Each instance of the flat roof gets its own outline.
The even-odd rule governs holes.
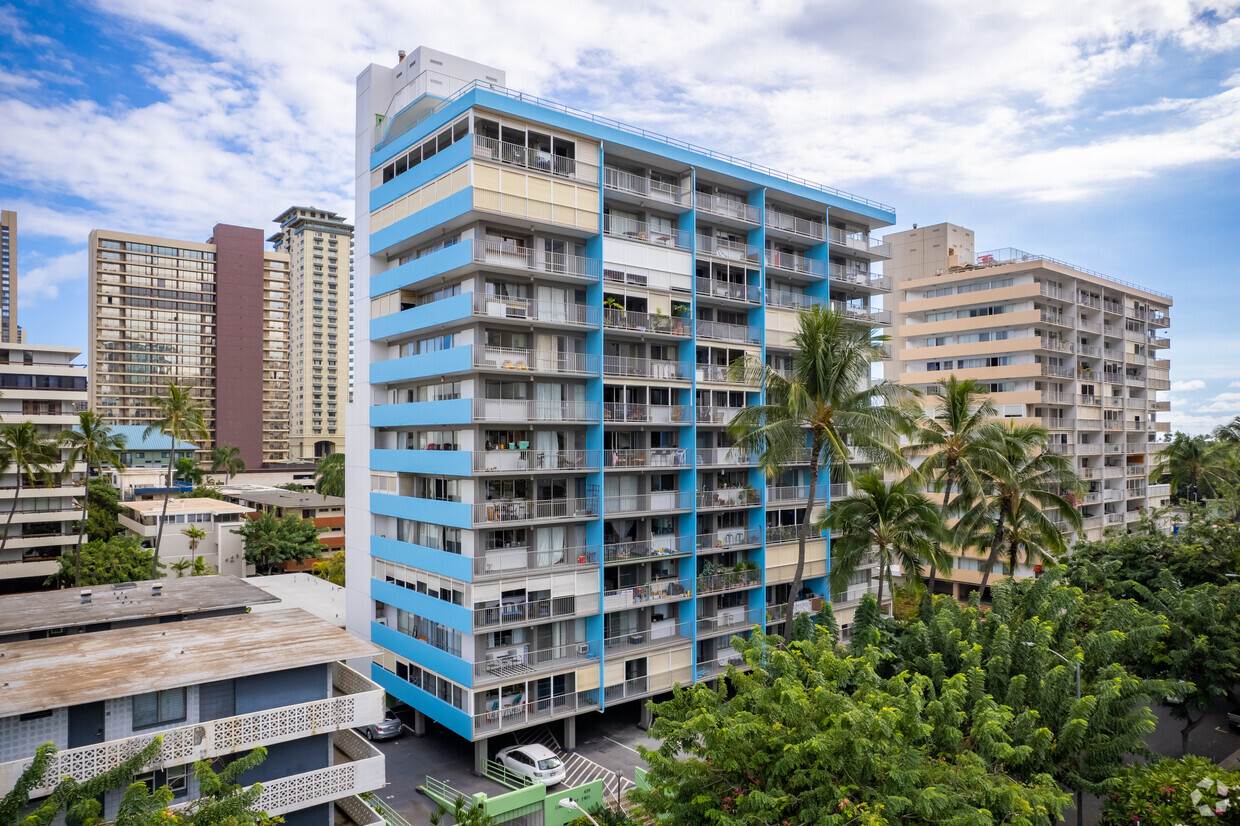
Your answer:
[[[175,615],[183,615],[278,602],[277,598],[235,576],[227,575],[205,576],[150,580],[114,585],[91,586],[92,602],[81,605],[80,589],[65,589],[0,596],[0,635]],[[162,584],[162,594],[158,597],[151,596],[151,584]]]
[[[326,496],[313,491],[297,492],[276,488],[251,485],[226,486],[220,487],[220,493],[225,496],[234,497],[267,506],[313,508],[330,507],[344,507],[345,501],[344,497]]]
[[[346,618],[346,604],[344,588],[307,572],[294,572],[265,576],[246,577],[245,581],[278,598],[282,604],[255,606],[254,613],[285,609],[289,607],[301,608],[321,619],[339,627],[344,627]]]
[[[4,676],[0,688],[0,708],[6,716],[29,713],[156,691],[374,655],[379,648],[298,608],[257,614],[247,613],[175,623],[158,624],[67,636],[0,644],[0,662],[4,663]]]
[[[168,515],[205,512],[216,513],[250,513],[253,509],[245,506],[208,497],[195,497],[191,498],[172,498],[168,500],[167,511]],[[127,502],[121,504],[137,513],[146,516],[152,515],[157,516],[164,510],[164,499]]]

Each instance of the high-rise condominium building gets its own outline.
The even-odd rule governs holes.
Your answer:
[[[193,440],[204,452],[219,444],[237,447],[249,468],[289,459],[289,255],[266,250],[261,230],[217,223],[208,243],[196,243],[94,229],[90,236],[90,407],[116,425],[148,425],[158,417],[150,397],[164,394],[170,381],[187,388],[205,407],[209,438]]]
[[[335,213],[310,207],[291,207],[275,219],[281,230],[268,238],[276,251],[290,255],[289,297],[290,391],[289,453],[292,459],[309,461],[331,453],[344,452],[345,412],[348,396],[349,323],[353,228]]]
[[[759,387],[732,380],[727,366],[744,353],[786,369],[799,308],[830,302],[866,326],[889,325],[891,315],[870,305],[890,284],[871,267],[889,254],[870,232],[895,221],[891,207],[507,89],[500,71],[422,47],[392,67],[370,66],[358,77],[357,266],[363,292],[357,311],[357,404],[350,412],[347,531],[350,628],[387,649],[372,673],[387,690],[485,750],[487,737],[558,718],[571,744],[574,716],[717,675],[737,658],[728,639],[758,624],[778,630],[797,555],[795,536],[812,482],[825,501],[829,477],[810,480],[803,464],[767,481],[751,456],[735,451],[725,428],[739,409],[760,399]],[[808,612],[829,598],[827,541],[811,540],[801,605]]]
[[[16,469],[11,466],[0,467],[0,484],[5,490],[5,519],[12,502],[8,496],[18,496],[0,558],[0,593],[38,588],[46,578],[59,570],[59,556],[72,552],[77,539],[75,520],[81,519],[80,504],[74,501],[85,493],[79,473],[86,471],[83,464],[68,469],[64,464],[50,466],[53,476],[46,480],[22,478],[20,494],[15,490],[19,481]],[[77,424],[76,411],[87,399],[86,367],[72,363],[82,352],[74,347],[0,343],[0,421],[6,423],[33,422],[42,436],[50,437]],[[61,449],[62,460],[68,449]]]
[[[18,284],[17,253],[17,215],[15,211],[0,211],[0,343],[20,343],[21,339],[18,333],[18,301],[17,288]]]
[[[1009,248],[975,253],[973,231],[945,223],[886,235],[893,254],[884,271],[896,282],[896,369],[900,382],[927,393],[922,403],[933,405],[937,382],[952,375],[981,381],[1006,420],[1042,424],[1051,430],[1051,449],[1068,456],[1089,487],[1079,503],[1085,522],[1081,538],[1097,539],[1104,528],[1134,524],[1144,508],[1167,504],[1168,486],[1147,483],[1169,422],[1156,420],[1157,413],[1169,411],[1169,402],[1157,400],[1157,391],[1170,389],[1168,360],[1159,356],[1170,340],[1158,334],[1169,325],[1170,296],[1053,259]],[[979,559],[961,556],[946,588],[966,589],[980,581]],[[1023,565],[1014,573],[1028,576],[1033,570]]]

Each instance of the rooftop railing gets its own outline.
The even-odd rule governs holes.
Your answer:
[[[1137,289],[1166,298],[1170,300],[1171,296],[1134,283],[1122,280],[1051,257],[1027,252],[1014,248],[1009,247],[979,252],[976,259],[978,265],[1031,262],[1040,261],[1046,261],[1120,285]]]

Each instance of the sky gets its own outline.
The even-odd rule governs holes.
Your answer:
[[[87,345],[87,237],[93,227],[204,241],[217,221],[274,230],[272,219],[292,204],[316,205],[352,218],[355,78],[367,64],[395,65],[398,51],[426,45],[506,70],[508,86],[755,161],[895,206],[898,230],[947,220],[972,228],[978,250],[1014,246],[1172,294],[1172,428],[1201,433],[1240,414],[1240,226],[1240,5],[1199,2],[908,0],[899,3],[702,0],[551,3],[279,0],[35,0],[9,5],[0,0],[0,207],[19,212],[20,321],[33,343]]]

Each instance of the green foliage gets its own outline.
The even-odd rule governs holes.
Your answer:
[[[345,551],[341,549],[324,560],[314,563],[311,574],[344,588],[346,574]]]
[[[117,517],[123,508],[120,503],[120,494],[106,478],[94,477],[87,481],[87,508],[86,535],[89,540],[108,540],[118,535],[122,530]]]
[[[1162,480],[1170,484],[1175,499],[1196,502],[1234,492],[1236,485],[1235,443],[1227,439],[1215,440],[1205,436],[1192,436],[1178,431],[1169,444],[1158,453],[1158,460],[1151,473],[1151,480],[1156,482]]]
[[[170,439],[169,462],[167,469],[167,478],[171,481],[173,470],[173,460],[176,455],[175,445],[180,441],[206,440],[210,435],[205,418],[206,405],[201,400],[194,398],[191,389],[172,382],[167,385],[166,396],[151,396],[149,403],[155,409],[157,418],[144,430],[144,438],[160,432]],[[151,578],[158,576],[159,556],[165,520],[161,518],[157,532],[151,567]],[[171,485],[164,490],[164,515],[166,515],[168,501],[171,495]],[[194,484],[202,482],[200,476]]]
[[[1240,772],[1225,770],[1205,758],[1188,756],[1177,760],[1169,759],[1128,769],[1117,784],[1117,791],[1103,802],[1100,824],[1104,826],[1172,826],[1203,823],[1234,824],[1240,816],[1235,800],[1240,783]]]
[[[445,816],[452,818],[452,823],[458,826],[493,826],[496,822],[493,817],[489,816],[482,807],[471,806],[462,796],[458,796],[451,809],[445,807],[442,803],[438,805],[437,810],[429,815],[429,822],[434,826],[442,823]]]
[[[202,485],[205,477],[203,471],[197,464],[193,458],[188,456],[182,456],[176,460],[174,467],[174,480],[187,483],[196,486]]]
[[[259,572],[269,574],[281,569],[284,562],[289,561],[299,562],[321,556],[321,545],[318,541],[319,530],[310,519],[303,519],[292,513],[286,513],[282,520],[269,511],[265,511],[257,518],[248,520],[232,532],[243,537],[246,563],[254,564]]]
[[[343,453],[333,453],[319,459],[316,465],[315,475],[316,479],[314,490],[324,496],[345,496],[345,457]]]
[[[142,548],[138,539],[131,536],[118,536],[108,540],[94,540],[84,545],[81,552],[81,573],[80,584],[84,587],[149,579],[153,554],[151,550]],[[64,586],[73,585],[75,578],[74,558],[66,555],[59,558],[60,570],[47,580],[47,584]]]
[[[15,804],[18,811],[29,802],[23,798],[30,789],[40,786],[45,781],[47,763],[27,769],[17,785],[26,789],[11,802],[8,796],[0,804],[0,824],[20,823],[24,826],[48,826],[63,814],[66,823],[93,826],[104,823],[99,800],[106,792],[129,784],[133,778],[159,751],[163,737],[156,737],[131,757],[113,768],[82,782],[69,777],[62,778],[29,816],[23,819],[9,818],[10,805]],[[55,748],[50,743],[42,747],[48,756],[55,753]]]
[[[37,747],[35,756],[30,766],[26,767],[11,790],[0,799],[0,824],[14,824],[18,822],[21,811],[29,802],[29,794],[31,790],[38,787],[46,774],[51,760],[57,750],[54,744],[50,742]]]
[[[925,824],[1054,824],[1068,799],[1049,774],[1025,771],[1023,780],[1010,775],[1009,766],[1020,768],[1030,755],[1017,739],[1022,733],[1014,712],[975,690],[963,674],[937,685],[928,675],[903,673],[884,679],[869,657],[840,657],[829,643],[798,642],[780,651],[777,638],[757,634],[751,643],[733,642],[743,651],[751,673],[731,671],[718,691],[704,685],[675,689],[672,700],[656,705],[651,735],[663,741],[657,751],[638,747],[649,766],[649,789],[629,793],[645,814],[674,823],[763,824],[786,823],[832,824],[906,822]]]
[[[179,498],[210,498],[223,501],[224,497],[219,485],[211,482],[203,482],[187,492],[179,495]]]
[[[1086,590],[1105,592],[1117,598],[1135,597],[1130,582],[1154,588],[1154,580],[1165,570],[1186,588],[1202,584],[1224,585],[1231,581],[1225,574],[1240,574],[1240,524],[1227,519],[1196,519],[1180,528],[1175,536],[1165,536],[1153,523],[1138,533],[1107,538],[1100,541],[1077,543],[1067,563],[1069,577],[1073,584]]]
[[[184,577],[187,571],[190,576],[199,576],[210,575],[214,573],[201,555],[192,559],[192,561],[188,558],[182,558],[175,562],[168,565],[168,568],[174,572],[178,578]]]
[[[226,481],[231,481],[231,476],[244,472],[246,466],[240,455],[240,451],[236,446],[218,445],[211,452],[211,472],[218,472],[222,470],[226,472]]]
[[[278,489],[286,490],[291,492],[300,493],[306,492],[307,490],[306,486],[301,485],[297,483],[292,482],[274,486]]]
[[[597,826],[624,826],[636,822],[623,811],[617,811],[602,805],[598,805],[588,813]],[[567,826],[591,826],[590,820],[583,816],[569,822]]]

